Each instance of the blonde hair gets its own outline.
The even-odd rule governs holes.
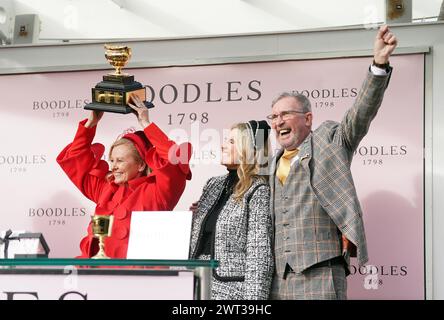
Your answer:
[[[117,140],[111,145],[110,150],[108,155],[109,159],[111,159],[111,155],[114,148],[118,146],[124,145],[128,147],[130,150],[131,154],[134,158],[137,163],[141,164],[145,164],[145,168],[142,172],[142,176],[147,176],[151,171],[151,170],[137,150],[134,144],[131,140],[125,138],[121,138]]]
[[[266,178],[261,174],[261,169],[264,165],[263,161],[267,162],[269,146],[268,145],[268,140],[263,142],[260,147],[255,148],[255,141],[252,140],[252,136],[249,132],[250,129],[246,123],[239,123],[232,126],[231,130],[236,129],[238,130],[234,140],[235,147],[238,155],[239,165],[237,169],[237,173],[239,180],[235,186],[233,194],[236,201],[241,201],[245,194],[257,178],[262,179],[266,182]]]

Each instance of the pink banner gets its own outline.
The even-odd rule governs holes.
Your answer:
[[[192,159],[193,180],[189,182],[176,210],[186,210],[200,195],[203,185],[209,177],[225,173],[225,168],[219,165],[220,144],[226,131],[233,123],[253,119],[264,119],[271,111],[271,100],[282,91],[295,90],[309,96],[312,102],[315,128],[323,121],[329,119],[340,121],[344,113],[353,103],[368,69],[371,57],[217,65],[126,70],[140,82],[147,85],[147,94],[157,107],[151,112],[151,118],[173,139],[179,142],[186,140],[192,141],[195,150]],[[352,267],[353,275],[349,277],[349,299],[424,299],[424,241],[423,132],[424,63],[422,54],[395,56],[391,60],[394,71],[381,108],[370,129],[357,151],[352,167],[356,186],[363,210],[370,258],[369,264],[362,268]],[[55,162],[56,155],[72,139],[79,121],[89,115],[82,107],[90,98],[91,89],[107,71],[83,71],[0,76],[2,95],[0,106],[0,133],[3,137],[0,152],[0,170],[3,181],[0,190],[3,205],[1,215],[0,230],[9,229],[43,232],[51,249],[50,257],[71,257],[79,254],[78,244],[95,207],[69,181]],[[108,147],[124,129],[139,126],[133,115],[106,114],[99,126],[96,139]]]

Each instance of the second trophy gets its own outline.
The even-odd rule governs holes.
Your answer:
[[[99,250],[96,255],[91,258],[93,259],[109,259],[105,252],[105,238],[111,236],[112,224],[113,220],[113,216],[97,215],[91,216],[91,222],[92,232],[95,237],[99,239]]]

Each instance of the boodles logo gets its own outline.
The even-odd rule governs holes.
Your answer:
[[[355,265],[350,265],[350,272],[352,276],[359,275],[364,276],[363,285],[365,289],[370,290],[375,290],[380,288],[384,283],[384,278],[389,277],[404,277],[408,275],[408,267],[403,265],[402,266],[396,265],[382,265],[378,266],[374,265],[367,265],[359,267],[353,266]]]
[[[46,164],[47,162],[47,155],[41,154],[0,154],[0,170],[4,171],[4,169],[8,170],[10,174],[23,174],[27,172],[30,168]]]
[[[207,82],[202,84],[191,83],[175,84],[169,83],[158,86],[147,85],[146,87],[149,101],[154,102],[159,101],[164,104],[183,103],[187,103],[204,102],[209,103],[228,102],[251,101],[256,101],[260,99],[262,95],[260,88],[261,86],[261,81],[257,80],[251,80],[247,82],[235,80],[222,83]]]
[[[56,207],[52,208],[48,208],[29,208],[28,215],[28,217],[36,218],[47,217],[82,217],[86,215],[86,208],[60,208]]]
[[[32,101],[32,111],[63,111],[82,108],[85,104],[90,103],[88,99],[63,100],[62,100],[54,100],[48,100]]]
[[[362,162],[361,164],[365,166],[377,166],[384,165],[385,160],[392,158],[398,158],[406,156],[408,153],[408,145],[364,145],[359,147],[355,152],[355,156],[359,156]]]
[[[84,106],[90,102],[88,99],[82,98],[80,99],[66,100],[58,99],[48,100],[32,101],[32,105],[31,107],[33,112],[43,112],[50,115],[53,118],[57,119],[68,118],[71,114],[77,110],[82,110]]]

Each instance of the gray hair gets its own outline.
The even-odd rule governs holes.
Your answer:
[[[272,101],[272,107],[280,100],[287,97],[291,97],[295,99],[300,103],[301,107],[301,111],[305,113],[310,112],[312,111],[311,106],[310,100],[304,95],[298,93],[294,91],[290,92],[283,92],[276,98]]]

